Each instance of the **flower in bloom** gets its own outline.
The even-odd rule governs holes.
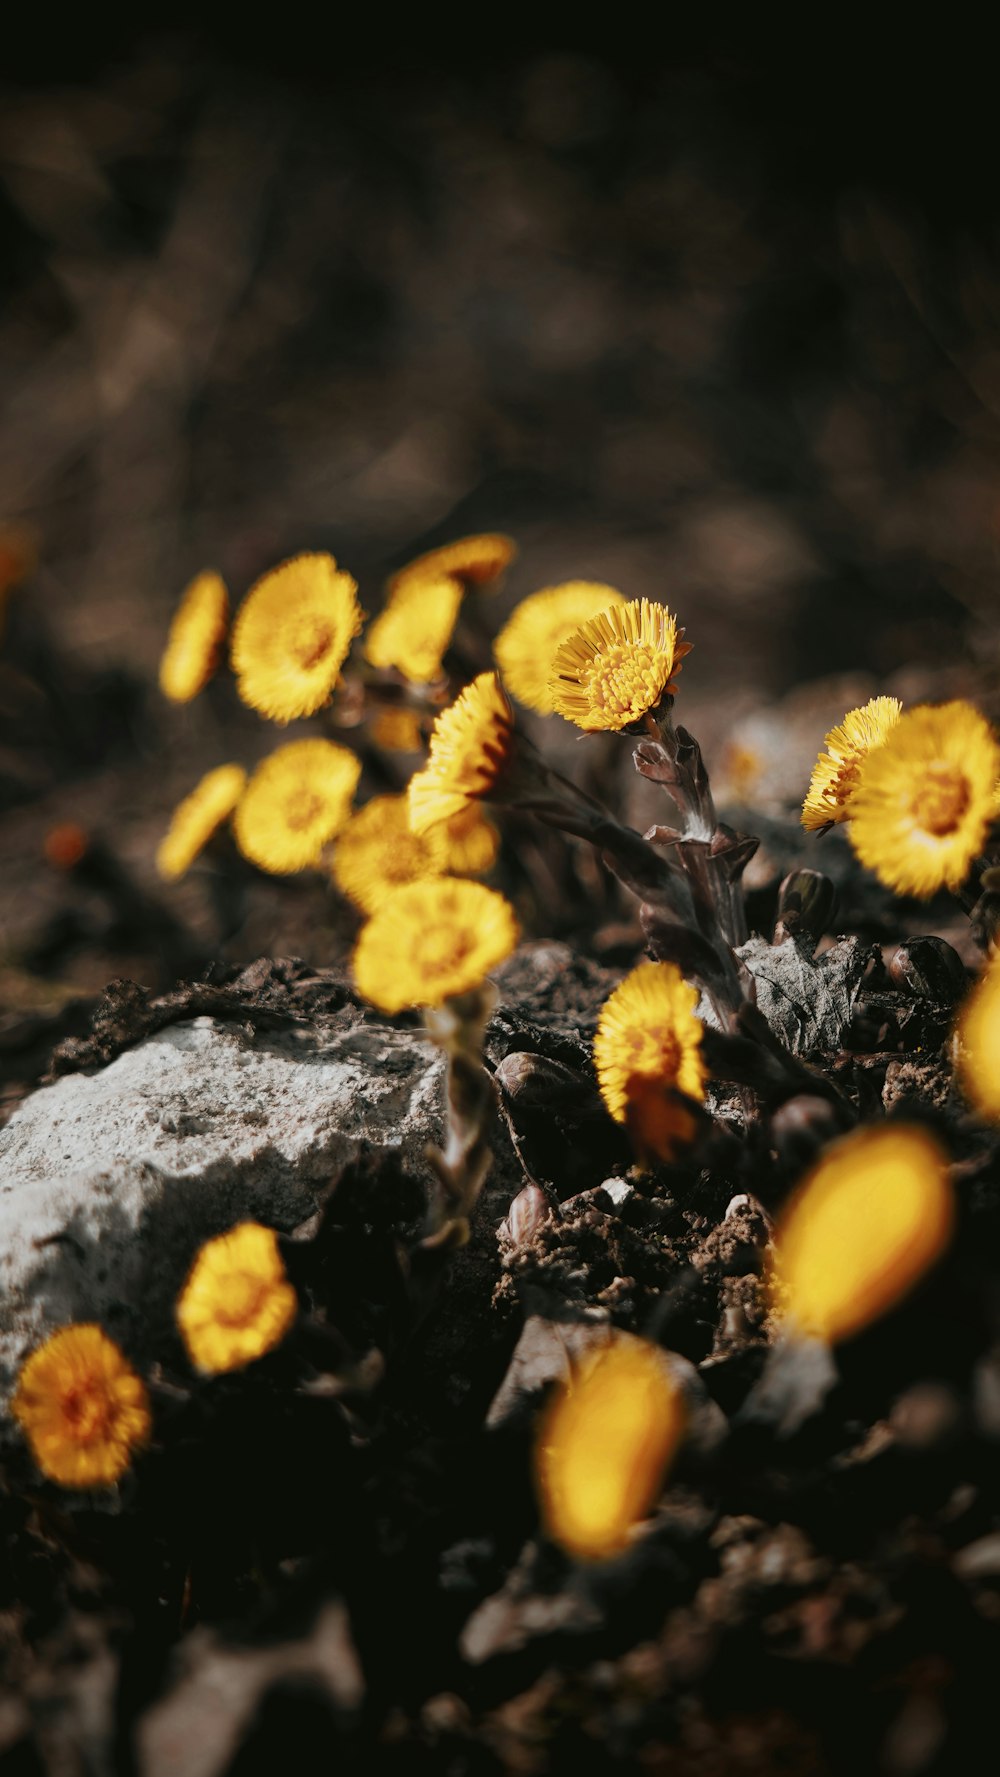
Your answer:
[[[383,795],[375,797],[351,817],[338,836],[331,870],[338,888],[359,906],[372,913],[393,888],[431,876],[444,873],[446,866],[438,835],[444,829],[436,828],[426,835],[415,834],[410,827],[406,795]]]
[[[198,1370],[217,1374],[242,1367],[266,1354],[284,1338],[297,1313],[297,1296],[287,1277],[274,1230],[249,1220],[201,1246],[176,1305],[177,1321],[191,1361]]]
[[[641,599],[607,609],[581,625],[555,652],[551,677],[553,709],[587,731],[620,730],[638,721],[676,689],[676,676],[683,658],[690,650],[671,612],[664,605]]]
[[[372,723],[371,733],[373,741],[385,750],[415,753],[423,750],[423,733],[420,715],[416,711],[405,706],[388,706],[378,710]]]
[[[173,618],[159,669],[159,687],[167,698],[179,703],[189,702],[204,688],[221,663],[229,618],[229,596],[223,579],[215,572],[205,571],[196,576],[187,587]]]
[[[832,1144],[786,1206],[775,1233],[775,1296],[792,1326],[801,1333],[834,1344],[877,1319],[903,1298],[939,1255],[950,1238],[955,1212],[945,1155],[933,1138],[921,1128],[892,1123],[856,1131]]]
[[[453,576],[465,586],[495,584],[518,552],[514,541],[503,534],[477,534],[460,539],[427,552],[414,560],[390,578],[388,588],[392,595],[405,583],[424,580],[443,575]]]
[[[479,883],[448,877],[428,878],[390,891],[362,930],[353,955],[354,978],[362,995],[388,1014],[419,1006],[439,1007],[450,998],[477,988],[491,969],[505,959],[516,946],[520,934],[514,912],[503,896]]]
[[[622,593],[600,582],[572,581],[539,591],[520,602],[495,640],[494,653],[507,687],[520,702],[541,714],[552,714],[554,707],[551,679],[554,659],[561,644],[587,620],[624,601]]]
[[[498,855],[500,839],[496,826],[484,813],[478,803],[474,802],[432,829],[433,838],[440,848],[445,872],[455,875],[483,875],[492,869]]]
[[[334,557],[319,553],[296,556],[267,573],[249,591],[236,618],[232,635],[231,658],[241,699],[261,714],[280,723],[313,714],[329,700],[354,637],[359,633],[363,620],[354,579],[337,568]]]
[[[635,1525],[646,1516],[661,1489],[666,1469],[681,1439],[685,1423],[685,1407],[663,1351],[629,1334],[618,1334],[598,1354],[583,1363],[557,1393],[541,1421],[536,1449],[536,1478],[547,1533],[575,1558],[603,1561],[625,1548]]]
[[[213,769],[202,778],[195,788],[175,809],[167,831],[157,850],[156,869],[164,880],[175,880],[183,875],[217,830],[234,812],[244,791],[248,775],[240,765],[228,764]]]
[[[233,829],[240,851],[260,868],[275,874],[290,874],[319,864],[323,849],[346,822],[361,769],[359,760],[351,751],[326,740],[314,738],[288,743],[266,757],[253,774],[234,814]]]
[[[428,765],[411,779],[408,794],[411,826],[419,834],[467,808],[472,801],[488,795],[510,759],[514,744],[512,710],[495,672],[482,672],[437,719],[430,736]]]
[[[864,758],[850,805],[850,840],[859,858],[888,888],[925,898],[944,886],[959,888],[982,846],[993,817],[993,800],[1000,763],[1000,745],[984,717],[968,703],[957,701],[939,706],[918,706],[902,714],[881,744]]]
[[[391,595],[387,606],[371,626],[366,637],[364,651],[369,663],[378,668],[395,668],[412,683],[427,684],[441,676],[443,656],[450,642],[463,596],[462,582],[450,574],[404,580]]]
[[[992,1121],[1000,1121],[1000,959],[994,957],[983,973],[963,1009],[959,1022],[959,1047],[960,1069],[966,1095],[981,1115]]]
[[[594,1062],[601,1094],[611,1115],[619,1122],[632,1124],[644,1148],[666,1159],[693,1134],[692,1117],[674,1097],[678,1093],[699,1102],[704,1099],[707,1072],[702,1053],[702,1025],[695,1012],[699,996],[672,963],[645,961],[636,966],[617,987],[603,1006],[594,1040]]]
[[[115,1344],[96,1323],[70,1324],[55,1333],[25,1361],[19,1376],[11,1410],[26,1435],[37,1465],[46,1476],[65,1487],[82,1488],[112,1486],[130,1465],[134,1452],[149,1440],[151,1417],[146,1387]]]
[[[824,744],[826,750],[821,752],[814,767],[801,815],[802,825],[811,830],[824,830],[833,824],[850,819],[852,799],[858,783],[861,765],[870,752],[882,744],[901,716],[903,706],[897,698],[881,696],[872,699],[865,705],[848,711],[842,722],[827,734]]]

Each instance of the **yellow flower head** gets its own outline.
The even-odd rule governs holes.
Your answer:
[[[890,889],[925,898],[944,886],[959,888],[983,844],[993,816],[994,788],[1000,768],[1000,747],[986,719],[968,703],[957,701],[939,706],[919,706],[901,715],[883,742],[864,758],[850,806],[850,840],[860,860]]]
[[[388,605],[368,630],[364,650],[367,660],[377,668],[396,668],[406,679],[419,684],[427,684],[441,677],[443,656],[450,642],[463,596],[463,584],[454,576],[439,574],[404,581],[391,596]]]
[[[440,848],[445,872],[454,875],[484,875],[494,867],[499,850],[500,837],[495,825],[483,812],[480,805],[474,802],[432,829],[431,835]]]
[[[166,880],[174,880],[182,876],[222,823],[232,815],[244,791],[247,775],[241,765],[229,764],[216,768],[205,775],[191,793],[175,809],[166,834],[157,849],[156,866],[159,875]]]
[[[995,957],[987,966],[962,1010],[958,1026],[960,1068],[965,1094],[981,1115],[991,1121],[1000,1121],[1000,957]]]
[[[513,951],[520,937],[514,912],[503,896],[479,883],[439,876],[412,883],[389,892],[360,934],[353,956],[353,970],[359,993],[388,1014],[419,1006],[435,1007],[480,985],[487,974]]]
[[[260,868],[275,874],[290,874],[319,864],[324,847],[346,822],[360,773],[360,761],[351,751],[323,739],[303,739],[278,748],[261,762],[252,776],[234,815],[233,830],[241,852]]]
[[[467,808],[476,799],[487,796],[508,763],[514,744],[512,710],[495,673],[487,672],[476,677],[437,719],[430,737],[428,764],[409,781],[410,822],[415,832],[421,833]]]
[[[577,1559],[604,1560],[625,1548],[634,1527],[648,1513],[661,1488],[665,1472],[682,1436],[686,1417],[683,1402],[663,1351],[627,1334],[617,1334],[609,1345],[582,1365],[559,1391],[542,1418],[536,1449],[536,1478],[547,1533]]]
[[[539,591],[520,602],[495,640],[494,653],[507,687],[523,704],[545,716],[555,710],[551,680],[554,659],[561,644],[586,622],[612,606],[624,603],[623,594],[608,585],[583,581],[572,581]]]
[[[383,795],[374,798],[352,816],[338,837],[331,871],[339,889],[367,912],[374,912],[389,891],[401,885],[444,873],[446,864],[438,836],[444,829],[438,827],[426,836],[415,834],[410,828],[406,795]]]
[[[285,1271],[274,1230],[251,1220],[204,1244],[198,1253],[177,1303],[177,1321],[190,1358],[196,1369],[213,1374],[241,1368],[273,1349],[285,1336],[297,1313],[297,1297]]]
[[[205,571],[196,576],[186,588],[171,624],[159,671],[160,689],[167,698],[179,703],[189,702],[201,691],[216,671],[221,661],[229,618],[229,598],[225,584],[217,572]]]
[[[244,600],[234,624],[231,653],[239,694],[245,703],[267,717],[281,723],[313,714],[329,700],[352,642],[363,626],[355,581],[327,554],[304,554],[284,562],[257,581]]]
[[[414,560],[391,577],[388,583],[389,592],[394,595],[404,584],[444,575],[453,576],[465,586],[495,584],[516,555],[517,549],[512,539],[502,534],[479,534],[460,539],[427,552]]]
[[[374,718],[371,729],[372,740],[385,750],[415,753],[423,750],[423,734],[421,720],[418,712],[405,706],[397,705],[379,709]]]
[[[11,1408],[27,1438],[37,1465],[48,1478],[73,1489],[112,1486],[130,1465],[134,1451],[149,1440],[151,1417],[146,1387],[117,1346],[97,1324],[72,1324],[57,1331],[27,1359],[21,1370]]]
[[[678,1092],[700,1102],[704,1099],[707,1071],[702,1054],[702,1025],[695,1012],[699,996],[672,963],[645,961],[636,966],[616,988],[603,1007],[594,1040],[594,1061],[602,1097],[611,1115],[619,1122],[632,1124],[644,1148],[667,1160],[693,1133],[692,1118],[671,1095]]]
[[[668,607],[642,599],[608,609],[586,622],[558,647],[552,664],[551,685],[553,709],[586,731],[620,730],[636,722],[674,692],[681,661],[690,650]]]
[[[901,716],[903,706],[897,698],[882,696],[871,699],[866,705],[849,711],[841,724],[832,729],[825,739],[825,751],[820,754],[814,767],[801,815],[802,825],[811,830],[821,830],[850,818],[853,796],[857,786],[862,763],[869,753],[882,744]]]
[[[832,1144],[787,1205],[776,1230],[775,1294],[790,1323],[800,1332],[833,1344],[879,1318],[905,1296],[946,1246],[953,1228],[954,1202],[943,1153],[929,1133],[917,1127],[888,1124],[856,1131]]]

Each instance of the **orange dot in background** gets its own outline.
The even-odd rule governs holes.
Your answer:
[[[46,860],[55,868],[64,871],[72,870],[81,860],[88,850],[89,838],[84,828],[77,823],[69,822],[56,825],[46,834],[43,847]]]

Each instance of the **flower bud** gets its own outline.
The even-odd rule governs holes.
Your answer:
[[[787,874],[779,888],[776,927],[793,936],[800,932],[819,937],[826,931],[834,916],[837,900],[837,892],[831,880],[819,871],[803,867]]]
[[[543,1191],[536,1184],[530,1183],[522,1188],[512,1201],[506,1221],[506,1226],[510,1240],[515,1246],[527,1245],[550,1213],[548,1201]]]
[[[916,936],[899,945],[887,963],[887,971],[895,986],[906,988],[917,997],[947,1004],[954,1004],[967,988],[967,974],[959,955],[948,943],[936,936]]]

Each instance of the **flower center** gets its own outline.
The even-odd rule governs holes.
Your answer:
[[[964,774],[949,765],[939,762],[928,766],[911,803],[911,813],[916,826],[936,837],[941,837],[956,830],[969,806],[970,794],[968,782]]]
[[[451,972],[463,962],[471,948],[470,936],[466,932],[453,930],[442,925],[423,934],[418,950],[416,960],[422,973],[432,977]]]
[[[234,1273],[228,1278],[217,1309],[217,1316],[220,1322],[229,1326],[242,1326],[252,1321],[260,1310],[266,1291],[264,1280],[247,1273]]]
[[[76,1440],[82,1443],[89,1443],[107,1435],[112,1415],[112,1404],[107,1395],[95,1389],[91,1382],[82,1382],[65,1391],[61,1400],[62,1413],[69,1431]]]
[[[300,787],[291,793],[285,808],[285,819],[287,827],[294,832],[301,832],[314,823],[323,811],[323,802],[316,793],[304,787]]]
[[[318,617],[311,617],[308,622],[303,623],[292,650],[295,657],[304,671],[309,671],[320,663],[329,650],[333,639],[333,634],[329,624]]]
[[[617,644],[606,647],[594,661],[590,670],[587,688],[593,708],[614,717],[628,720],[637,719],[659,703],[665,684],[663,653],[643,644],[625,645]]]
[[[671,1083],[676,1079],[681,1064],[681,1049],[674,1031],[668,1026],[661,1023],[645,1028],[632,1028],[623,1041],[623,1063],[626,1071],[632,1076],[652,1077]]]

